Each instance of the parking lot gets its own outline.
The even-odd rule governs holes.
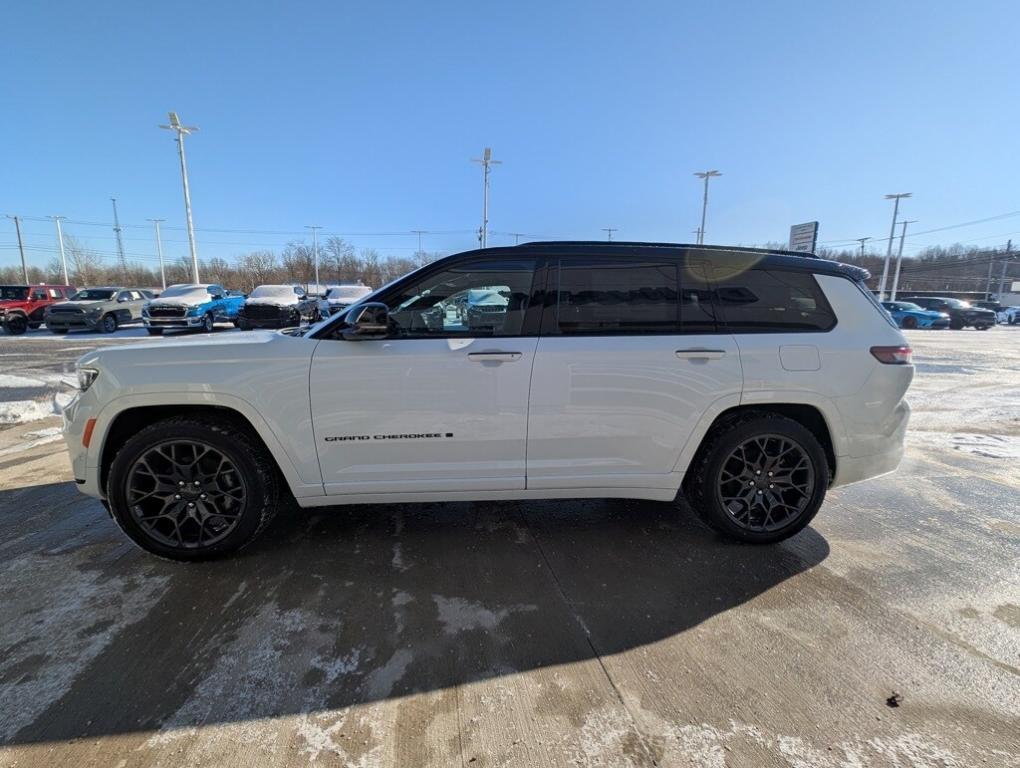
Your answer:
[[[130,545],[99,503],[77,494],[54,415],[72,391],[74,359],[96,345],[146,342],[142,329],[56,337],[42,330],[0,342],[0,766],[394,765],[403,766],[932,766],[1020,766],[1020,327],[996,327],[988,331],[909,331],[918,372],[909,398],[914,409],[905,460],[897,474],[833,491],[812,526],[779,546],[760,548],[724,543],[682,506],[623,500],[429,504],[286,511],[257,543],[232,559],[188,566],[156,560]]]

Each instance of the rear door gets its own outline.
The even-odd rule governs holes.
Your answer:
[[[550,261],[548,291],[532,379],[528,432],[528,489],[608,487],[675,488],[679,477],[673,472],[684,446],[703,416],[714,408],[738,404],[741,388],[741,371],[737,347],[730,336],[717,330],[711,291],[702,264],[682,258],[682,252],[653,249],[670,255],[606,257],[565,256]]]

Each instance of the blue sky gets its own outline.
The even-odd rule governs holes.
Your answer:
[[[1020,102],[1016,88],[1020,5],[1012,2],[513,2],[505,3],[403,2],[97,2],[14,3],[6,7],[0,61],[0,214],[68,216],[67,231],[100,251],[115,251],[110,228],[72,222],[111,222],[110,196],[117,196],[128,254],[153,255],[149,217],[167,218],[166,247],[169,256],[186,254],[179,172],[172,136],[157,128],[171,108],[200,129],[187,143],[200,257],[230,256],[255,248],[280,246],[309,223],[337,233],[401,233],[423,228],[426,250],[455,251],[473,247],[481,209],[481,171],[468,161],[488,145],[503,163],[492,171],[490,229],[544,237],[602,238],[610,225],[619,239],[693,241],[702,190],[691,172],[715,167],[725,174],[712,187],[706,242],[751,244],[785,240],[790,223],[819,219],[821,242],[887,234],[891,213],[885,192],[914,192],[903,208],[917,232],[1020,210]],[[999,244],[1020,232],[1020,216],[908,239],[908,252],[932,243]],[[51,223],[28,219],[24,225],[32,261],[44,264],[55,245]],[[416,237],[350,234],[349,241],[390,254],[410,254]],[[13,222],[0,218],[0,265],[17,260]],[[490,244],[513,242],[495,234]]]

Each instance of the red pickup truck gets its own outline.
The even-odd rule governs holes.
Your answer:
[[[42,325],[46,307],[56,302],[65,300],[75,293],[75,287],[67,285],[36,284],[32,285],[0,285],[0,325],[9,335],[20,335],[30,328],[37,328]]]

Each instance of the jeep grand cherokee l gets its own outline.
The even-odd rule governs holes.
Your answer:
[[[899,330],[863,284],[867,271],[812,257],[740,248],[627,243],[553,242],[472,251],[438,260],[382,288],[350,310],[306,329],[248,334],[184,343],[107,348],[88,353],[79,360],[80,393],[63,413],[73,472],[81,491],[104,500],[122,530],[141,547],[167,558],[198,559],[238,549],[264,529],[286,493],[304,507],[383,502],[620,497],[673,502],[681,492],[706,523],[727,536],[752,543],[776,542],[802,530],[818,511],[827,489],[893,471],[900,461],[909,413],[904,397],[913,376],[911,352]],[[482,326],[470,326],[461,313],[432,311],[465,290],[495,291],[505,298]]]

